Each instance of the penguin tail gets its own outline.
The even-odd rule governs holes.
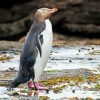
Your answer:
[[[15,88],[19,86],[19,85],[24,83],[30,80],[30,76],[29,78],[24,78],[18,77],[11,82],[10,83],[9,88]]]
[[[19,86],[21,84],[25,83],[30,80],[30,78],[33,76],[31,74],[33,73],[29,72],[32,73],[27,75],[27,72],[26,74],[21,72],[19,72],[17,77],[11,82],[10,83],[9,88],[15,88]],[[25,74],[25,75],[24,76],[24,74]]]
[[[10,82],[9,88],[14,88],[18,87],[21,83],[21,81],[18,81],[17,78],[16,79]]]

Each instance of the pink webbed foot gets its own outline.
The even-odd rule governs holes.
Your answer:
[[[31,81],[28,82],[28,87],[29,89],[33,88],[33,82]]]
[[[40,86],[38,82],[34,82],[33,85],[34,83],[34,88],[37,90],[48,90],[48,88],[46,87]]]

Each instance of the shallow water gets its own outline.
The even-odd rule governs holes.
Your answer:
[[[93,69],[99,67],[100,63],[100,54],[92,55],[90,53],[97,50],[100,51],[100,46],[97,46],[92,45],[88,46],[73,46],[59,47],[61,48],[57,47],[53,47],[52,52],[48,61],[47,65],[45,69],[45,71],[48,70],[55,70],[70,69],[85,68],[89,69]],[[19,66],[19,62],[20,54],[16,55],[15,52],[7,52],[9,53],[5,53],[5,55],[10,55],[8,56],[14,57],[8,61],[2,62],[1,60],[0,65],[0,70],[8,70],[10,68],[15,68],[15,70],[18,70]]]

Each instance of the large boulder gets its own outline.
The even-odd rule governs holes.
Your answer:
[[[18,38],[26,34],[29,28],[32,23],[34,17],[34,13],[36,10],[37,9],[41,7],[56,7],[60,10],[58,12],[54,14],[51,18],[51,20],[53,24],[54,31],[63,32],[66,34],[84,35],[92,37],[97,36],[95,37],[99,37],[100,27],[100,0],[0,0],[0,39],[10,39],[14,38],[14,39],[18,37]],[[9,5],[10,6],[5,6],[5,5]],[[16,2],[11,2],[14,1]]]
[[[26,2],[22,4],[18,4],[13,6],[8,9],[9,8],[0,8],[0,39],[13,39],[13,38],[15,39],[20,37],[21,36],[26,34],[29,28],[32,23],[34,15],[33,14],[33,10],[34,12],[36,5],[31,2]]]

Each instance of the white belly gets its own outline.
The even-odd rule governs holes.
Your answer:
[[[42,74],[45,67],[47,63],[50,53],[51,52],[53,39],[52,28],[51,24],[49,20],[44,21],[46,22],[46,29],[42,32],[43,36],[42,52],[42,56],[41,58],[39,53],[38,51],[38,56],[37,56],[35,65],[33,66],[34,68],[35,75],[35,79],[33,80],[38,81],[41,75]]]

